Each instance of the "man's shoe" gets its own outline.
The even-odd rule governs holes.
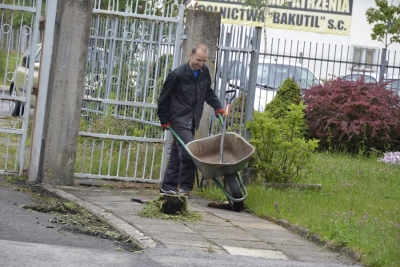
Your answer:
[[[161,187],[160,190],[160,195],[177,195],[177,192],[173,190],[171,190],[165,189]]]
[[[190,191],[189,190],[181,189],[179,190],[179,194],[183,194],[184,196],[189,197],[190,195]]]

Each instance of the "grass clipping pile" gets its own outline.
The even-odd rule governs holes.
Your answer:
[[[66,201],[45,190],[40,187],[23,185],[20,185],[18,189],[23,191],[33,197],[34,204],[28,205],[23,205],[22,208],[39,212],[53,214],[53,218],[49,219],[49,222],[55,224],[62,225],[62,229],[67,231],[91,236],[95,236],[113,241],[120,250],[131,251],[131,252],[140,251],[141,249],[131,238],[121,233],[106,222],[102,220],[85,209],[72,202]]]
[[[183,195],[179,195],[175,196],[171,195],[163,195],[146,203],[141,211],[137,212],[139,216],[144,217],[158,219],[169,220],[181,222],[189,222],[198,221],[202,219],[201,215],[193,212],[189,212],[187,201],[187,197]]]

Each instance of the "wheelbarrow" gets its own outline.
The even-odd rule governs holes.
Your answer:
[[[215,183],[225,194],[232,210],[240,212],[243,208],[243,201],[247,198],[248,194],[239,172],[246,166],[255,150],[255,148],[242,137],[236,133],[232,132],[226,132],[226,124],[231,102],[235,95],[235,90],[227,90],[225,96],[227,102],[227,106],[225,112],[225,123],[219,113],[218,117],[223,129],[222,133],[208,137],[192,141],[185,145],[175,131],[170,127],[168,128],[179,144],[186,149],[197,167],[201,172],[203,176],[201,182],[197,184],[200,188],[204,179],[212,179]],[[223,185],[216,179],[223,176]],[[228,94],[234,94],[230,98],[226,98]]]

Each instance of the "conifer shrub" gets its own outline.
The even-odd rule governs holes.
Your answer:
[[[291,104],[299,104],[301,97],[301,90],[298,84],[288,77],[284,82],[279,88],[275,97],[271,102],[267,104],[265,110],[269,112],[270,116],[278,119],[284,116],[286,116],[286,112]],[[306,137],[308,135],[306,123],[304,118],[298,122],[299,124],[301,134]]]
[[[293,80],[288,77],[284,82],[278,89],[275,98],[271,102],[266,105],[265,110],[269,111],[269,115],[275,118],[279,118],[283,116],[286,116],[286,112],[289,106],[293,103],[298,104],[300,100],[300,87]]]
[[[301,130],[304,122],[304,111],[305,107],[302,101],[298,104],[290,104],[279,118],[275,118],[268,110],[262,113],[258,112],[254,113],[253,121],[249,123],[249,128],[251,135],[250,141],[256,149],[252,159],[252,166],[256,168],[261,177],[268,183],[296,183],[308,174],[312,170],[313,164],[311,158],[313,152],[318,146],[318,140],[306,140],[303,135]]]
[[[336,79],[314,87],[306,91],[303,98],[306,105],[305,115],[310,136],[320,140],[319,147],[325,149],[333,149],[337,151],[342,151],[354,153],[364,153],[374,149],[384,151],[398,148],[400,131],[399,125],[400,121],[400,99],[397,95],[385,89],[386,83],[367,83],[362,79],[355,82]]]

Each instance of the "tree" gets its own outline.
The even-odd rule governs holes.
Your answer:
[[[369,24],[374,24],[371,36],[373,40],[377,40],[383,43],[386,49],[390,44],[395,43],[400,43],[400,6],[393,5],[393,1],[389,6],[388,0],[375,0],[377,8],[369,8],[366,13],[367,20]]]

